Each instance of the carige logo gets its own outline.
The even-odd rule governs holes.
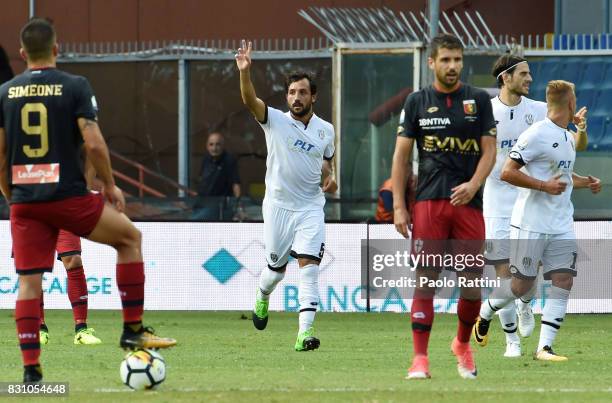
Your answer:
[[[223,247],[218,250],[209,258],[204,262],[201,266],[221,284],[225,284],[243,269],[249,273],[252,277],[258,277],[262,267],[266,267],[265,250],[263,243],[257,240],[252,240],[247,246],[233,254]]]
[[[238,252],[230,253],[227,249],[222,247],[206,260],[201,266],[205,270],[221,284],[225,284],[229,281],[244,269],[252,277],[258,278],[262,269],[267,268],[266,254],[264,244],[258,240],[253,240]],[[325,254],[320,267],[321,272],[331,265],[335,259],[333,255],[326,249]],[[289,256],[289,265],[296,259]]]
[[[224,248],[223,248],[218,251],[201,266],[212,275],[219,283],[224,284],[242,269],[242,264],[231,254]]]
[[[107,277],[88,276],[86,279],[89,295],[110,295],[114,286],[114,279]],[[43,285],[42,289],[44,293],[49,295],[60,294],[67,294],[68,284],[67,278],[61,279],[50,274],[48,278],[43,275]],[[0,276],[0,294],[17,294],[19,289],[19,285],[17,276]]]

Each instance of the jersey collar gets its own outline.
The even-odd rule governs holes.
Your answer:
[[[564,128],[557,125],[557,124],[547,117],[544,118],[546,119],[544,119],[546,123],[556,128],[561,131],[566,132],[567,130],[567,128]]]
[[[444,92],[437,89],[434,83],[431,84],[431,86],[435,93],[441,95],[453,95],[458,93],[462,91],[464,86],[463,82],[459,81],[459,83],[458,88],[451,92]]]
[[[497,98],[500,104],[507,108],[516,108],[520,106],[524,101],[524,99],[525,97],[521,95],[519,103],[518,103],[515,105],[511,106],[504,103],[499,96],[498,94],[497,97]]]
[[[31,72],[34,71],[38,71],[54,69],[57,67],[51,66],[42,66],[40,67],[35,67],[29,68],[27,69]]]
[[[296,122],[298,122],[304,126],[304,130],[306,130],[310,124],[316,118],[317,118],[316,114],[313,112],[309,120],[305,123],[299,120],[294,118],[290,111],[289,112],[289,116]]]

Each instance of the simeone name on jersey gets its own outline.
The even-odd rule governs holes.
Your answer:
[[[8,89],[8,99],[25,97],[42,96],[61,96],[62,94],[63,84],[31,84],[23,86],[15,86]]]

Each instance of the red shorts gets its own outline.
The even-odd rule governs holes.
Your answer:
[[[452,206],[449,199],[417,201],[414,208],[412,232],[413,246],[413,253],[423,250],[427,253],[434,253],[469,254],[475,257],[482,255],[485,237],[485,227],[482,211],[470,206]],[[478,264],[471,268],[482,269],[482,265]],[[437,241],[452,240],[452,242],[438,242]]]
[[[87,237],[95,228],[104,208],[104,200],[101,194],[90,193],[83,196],[71,197],[63,200],[35,203],[18,203],[11,205],[10,210],[11,232],[12,236],[16,270],[18,274],[33,274],[52,271],[54,259],[54,253],[58,240],[59,230],[66,230],[79,237]]]
[[[80,237],[68,231],[64,230],[60,230],[58,236],[56,245],[57,257],[60,261],[62,257],[81,254],[81,244]]]

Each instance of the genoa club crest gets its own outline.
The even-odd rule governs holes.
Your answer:
[[[474,99],[469,99],[471,100],[464,100],[463,103],[464,113],[468,115],[473,115],[477,113],[477,109],[476,104]]]

